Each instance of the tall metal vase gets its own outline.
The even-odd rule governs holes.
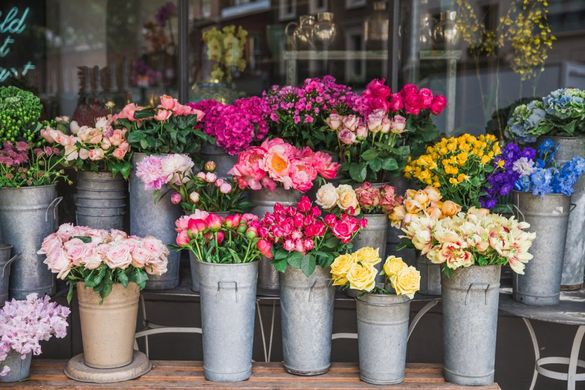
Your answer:
[[[471,386],[492,384],[494,380],[500,277],[501,266],[473,266],[456,270],[451,277],[442,277],[443,315],[444,374],[447,381],[460,385]]]
[[[406,355],[408,336],[410,301],[409,297],[384,294],[365,294],[357,296],[356,300],[360,378],[365,382],[378,385],[396,384],[403,382],[405,374]]]
[[[202,146],[201,155],[203,162],[212,161],[216,163],[216,168],[215,172],[218,177],[223,178],[229,177],[228,171],[237,163],[237,156],[232,156],[228,154],[222,149],[218,146],[206,143]]]
[[[251,192],[250,199],[253,205],[252,213],[262,219],[267,212],[272,212],[275,204],[279,203],[286,206],[295,204],[300,199],[301,193],[290,190],[285,190],[281,188],[277,188],[273,191],[264,190]],[[258,294],[276,296],[279,294],[279,274],[273,266],[271,261],[263,257],[259,263],[258,286]]]
[[[220,264],[199,262],[199,269],[201,276],[200,290],[201,294],[202,339],[203,347],[204,374],[207,379],[212,381],[231,382],[247,380],[252,375],[252,359],[256,302],[256,291],[258,268],[258,262],[242,264]]]
[[[171,203],[169,190],[160,200],[155,201],[153,191],[146,190],[142,182],[136,175],[136,167],[138,163],[148,156],[143,153],[134,153],[133,160],[133,170],[130,176],[129,185],[130,209],[130,233],[139,236],[151,235],[159,239],[166,245],[175,243],[176,239],[175,222],[182,214],[180,207]],[[168,272],[160,276],[150,276],[146,288],[152,290],[171,289],[179,285],[180,253],[171,249],[168,260]],[[166,192],[164,187],[161,192]]]
[[[331,359],[331,344],[335,291],[331,284],[329,270],[317,266],[314,273],[307,278],[301,270],[288,267],[285,273],[280,274],[281,319],[284,366],[285,370],[292,374],[308,376],[324,374],[329,370]]]
[[[585,267],[585,177],[581,177],[576,184],[570,201],[575,205],[569,216],[562,267],[561,285],[566,289],[574,290],[583,287]],[[556,157],[557,164],[561,164],[577,156],[585,157],[585,137],[560,137],[551,137],[559,146]]]
[[[386,253],[402,257],[407,264],[414,266],[416,266],[417,255],[415,249],[411,248],[398,249],[402,247],[402,239],[399,237],[405,234],[400,229],[390,226],[389,224],[387,236],[387,249]],[[395,187],[397,193],[403,196],[407,189],[414,187],[409,181],[402,177],[398,177],[387,183]]]
[[[109,172],[88,172],[82,171],[78,173],[77,192],[75,197],[76,215],[77,225],[83,226],[87,226],[98,229],[113,229],[124,230],[124,222],[127,210],[127,206],[128,192],[125,180],[121,177],[115,177]]]
[[[416,259],[416,267],[419,271],[421,276],[420,290],[418,291],[422,294],[434,296],[441,296],[441,265],[432,263],[426,256],[419,254]]]
[[[57,197],[56,185],[53,185],[0,189],[0,224],[3,240],[13,246],[14,253],[19,255],[17,259],[12,265],[9,291],[12,298],[25,299],[28,294],[35,293],[42,295],[54,293],[55,284],[53,275],[44,263],[45,256],[37,254],[45,237],[56,230],[57,224],[57,207],[61,199]]]
[[[557,305],[560,300],[561,278],[563,266],[563,254],[568,252],[565,250],[567,229],[569,221],[570,198],[561,194],[550,194],[542,196],[535,196],[530,193],[522,192],[513,192],[513,200],[517,208],[518,218],[530,224],[530,231],[536,233],[536,237],[530,249],[530,253],[535,257],[526,264],[524,275],[514,274],[513,285],[513,296],[515,300],[530,305]]]

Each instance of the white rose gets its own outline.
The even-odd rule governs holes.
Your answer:
[[[328,183],[320,187],[316,195],[316,203],[324,209],[328,210],[332,208],[336,205],[338,198],[336,189],[334,185],[330,183]]]

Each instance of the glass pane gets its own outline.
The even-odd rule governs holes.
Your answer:
[[[370,78],[387,77],[388,63],[388,10],[385,1],[280,0],[216,1],[190,0],[189,30],[190,34],[190,80],[193,87],[190,99],[195,100],[211,96],[229,99],[239,95],[257,95],[274,84],[298,84],[308,77],[315,77],[331,74],[340,82],[361,89]],[[236,31],[228,36],[229,48],[225,47],[225,37],[213,31],[232,27]],[[241,38],[237,38],[238,30],[242,32]],[[218,72],[217,59],[221,62]],[[237,59],[227,58],[235,54]]]
[[[82,122],[87,122],[100,113],[105,101],[114,100],[119,106],[131,99],[142,104],[162,93],[177,94],[177,15],[175,2],[168,2],[164,0],[17,0],[5,0],[0,3],[0,85],[16,84],[32,90],[41,95],[46,108],[46,116],[71,115]]]
[[[446,114],[441,117],[441,127],[452,133],[467,131],[477,133],[486,130],[502,135],[509,110],[527,98],[544,95],[560,87],[585,87],[585,57],[582,42],[582,35],[585,28],[585,2],[577,0],[537,0],[533,1],[513,0],[490,2],[475,0],[455,0],[449,1],[428,0],[424,1],[404,1],[400,12],[402,64],[399,75],[400,82],[412,82],[438,90],[445,91],[449,104]]]

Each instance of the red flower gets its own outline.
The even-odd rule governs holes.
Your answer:
[[[297,204],[297,208],[301,213],[305,213],[309,212],[312,206],[310,199],[306,196],[303,196],[299,201]]]
[[[430,108],[432,114],[437,115],[438,115],[443,111],[447,104],[447,101],[445,97],[441,95],[436,95],[435,97],[434,95]]]
[[[257,246],[258,249],[262,255],[269,259],[272,259],[273,255],[271,250],[272,248],[272,244],[266,240],[262,239],[258,241]]]
[[[429,109],[433,100],[433,94],[431,90],[427,88],[421,88],[418,92],[420,98],[421,98],[423,106],[423,109]]]
[[[390,110],[394,112],[398,111],[403,109],[404,105],[402,95],[399,93],[395,93],[391,95],[390,104]]]
[[[354,235],[360,228],[359,220],[352,217],[346,218],[342,218],[333,225],[332,230],[335,237],[345,244],[350,242]]]

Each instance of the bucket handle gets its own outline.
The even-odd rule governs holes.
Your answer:
[[[57,207],[61,202],[63,199],[62,195],[54,199],[48,206],[45,213],[45,222],[46,224],[49,220],[49,211],[52,207],[53,209],[53,218],[55,222],[57,219]]]
[[[511,204],[513,211],[516,211],[521,217],[521,221],[524,222],[526,221],[525,217],[523,213],[520,209],[516,204]]]
[[[6,268],[19,257],[20,257],[21,253],[18,253],[9,259],[4,265],[1,270],[0,277],[0,279],[4,278],[5,272],[6,272]]]
[[[312,298],[313,290],[316,284],[317,284],[317,280],[315,279],[312,284],[309,290],[308,301],[309,302],[311,302]]]
[[[236,304],[238,301],[238,285],[236,281],[218,281],[217,294],[218,296],[222,288],[222,284],[229,284],[233,285],[233,289],[235,290],[235,298]],[[225,285],[223,288],[226,289]]]
[[[575,210],[575,209],[577,206],[577,204],[575,203],[570,203],[569,212],[570,213]]]
[[[467,291],[465,299],[465,306],[466,304],[467,306],[469,297],[471,290],[474,286],[478,287],[483,286],[485,286],[484,293],[484,305],[487,305],[487,294],[491,284],[487,283],[471,283],[468,288]]]

